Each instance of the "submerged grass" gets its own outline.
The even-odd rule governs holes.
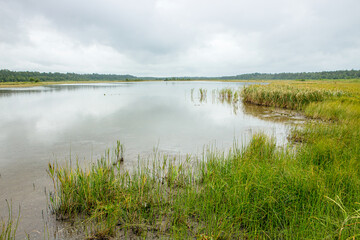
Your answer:
[[[200,102],[202,102],[206,101],[207,95],[207,89],[200,88],[199,91],[200,98]]]
[[[220,101],[221,102],[226,102],[231,104],[233,103],[237,103],[240,99],[240,92],[231,88],[223,88],[218,91],[218,98]]]
[[[119,142],[112,158],[108,151],[104,157],[86,168],[49,164],[49,174],[53,180],[55,191],[50,196],[51,206],[58,219],[79,218],[83,223],[95,225],[88,237],[94,239],[106,238],[120,233],[137,235],[142,237],[188,239],[188,238],[209,239],[354,239],[360,236],[360,130],[358,92],[335,87],[330,83],[326,83],[326,87],[320,88],[319,84],[307,85],[254,86],[246,88],[243,92],[245,101],[249,101],[245,94],[251,93],[251,99],[257,99],[253,103],[265,103],[270,106],[281,106],[293,109],[301,109],[309,116],[331,121],[319,123],[310,123],[291,132],[291,140],[303,143],[294,147],[278,148],[274,140],[262,134],[255,134],[248,145],[243,147],[235,146],[230,152],[226,153],[212,149],[205,152],[201,158],[193,159],[188,157],[183,160],[159,155],[145,165],[141,165],[133,172],[124,171],[121,164],[122,148]],[[235,93],[223,90],[224,99]],[[357,86],[358,82],[350,83]]]

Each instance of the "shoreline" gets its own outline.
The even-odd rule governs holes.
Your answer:
[[[39,82],[35,83],[29,82],[0,82],[0,89],[13,88],[28,88],[32,87],[52,85],[71,84],[77,84],[100,83],[125,83],[148,82],[192,82],[196,81],[205,82],[240,82],[259,83],[263,83],[288,84],[300,84],[298,85],[307,84],[313,84],[313,83],[317,84],[321,83],[324,84],[328,83],[333,84],[337,84],[337,82],[343,84],[347,84],[360,83],[360,79],[354,78],[356,79],[324,79],[318,80],[314,79],[298,80],[280,80],[274,79],[276,80],[260,79],[247,80],[221,79],[201,79],[179,80],[144,80],[140,79],[136,80],[118,80],[90,81],[86,80],[82,81],[59,81]]]

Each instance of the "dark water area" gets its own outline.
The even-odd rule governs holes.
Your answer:
[[[49,162],[57,161],[61,163],[78,160],[84,164],[95,160],[101,156],[107,148],[113,148],[119,139],[125,147],[124,168],[131,169],[137,166],[138,158],[145,159],[151,155],[155,146],[162,153],[177,155],[191,154],[200,156],[205,146],[214,145],[220,150],[228,150],[236,140],[240,146],[248,141],[254,133],[261,131],[276,137],[278,144],[285,144],[290,124],[301,122],[303,119],[294,113],[283,112],[256,106],[245,106],[240,102],[234,105],[221,102],[217,96],[217,90],[224,88],[239,89],[250,83],[200,82],[142,82],[140,83],[116,83],[56,85],[30,88],[0,89],[0,216],[7,217],[7,209],[5,199],[11,200],[15,215],[21,205],[21,216],[17,234],[19,239],[24,239],[28,233],[30,239],[34,239],[55,238],[52,233],[62,231],[62,226],[53,219],[52,215],[48,213],[46,196],[51,186],[46,170]],[[206,97],[200,98],[199,88],[206,90]]]

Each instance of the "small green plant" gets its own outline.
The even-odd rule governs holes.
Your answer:
[[[17,218],[15,219],[14,220],[13,215],[12,204],[10,203],[6,200],[7,205],[8,209],[8,216],[7,220],[3,221],[5,220],[1,219],[0,224],[0,240],[8,240],[15,239],[17,227],[18,227],[20,216],[20,206],[19,209],[19,214]]]

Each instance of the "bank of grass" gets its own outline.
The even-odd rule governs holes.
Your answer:
[[[351,98],[347,98],[333,99],[325,102],[317,103],[311,103],[304,109],[304,113],[309,117],[321,119],[325,120],[341,122],[355,120],[359,121],[360,117],[360,99],[355,97]]]
[[[251,87],[254,92],[258,91],[265,101],[274,89],[281,89],[288,94],[306,96],[298,91],[312,92],[317,91],[324,95],[321,99],[310,97],[306,100],[284,105],[282,101],[288,101],[293,98],[277,98],[269,102],[268,106],[277,106],[277,100],[285,107],[300,109],[310,116],[330,121],[319,123],[310,123],[301,128],[293,130],[289,138],[302,144],[283,148],[276,147],[274,140],[262,134],[255,134],[248,145],[243,147],[234,146],[231,151],[226,153],[212,149],[208,151],[201,157],[195,160],[189,157],[182,160],[163,156],[156,157],[146,165],[139,166],[137,170],[131,173],[123,170],[119,158],[121,150],[119,143],[112,158],[109,152],[101,159],[87,168],[64,166],[49,164],[49,174],[53,180],[55,191],[50,197],[51,206],[59,219],[76,218],[94,227],[88,234],[89,238],[106,238],[119,234],[138,235],[142,237],[186,239],[190,238],[203,239],[354,239],[360,236],[360,122],[358,116],[359,105],[357,101],[359,93],[353,90],[358,86],[358,82],[348,83],[355,85],[350,92],[341,87],[333,87],[333,82],[327,82],[321,87],[319,83],[299,84],[295,81],[292,85],[268,86],[268,94],[263,86]],[[342,110],[344,106],[350,106],[351,110]],[[224,97],[230,93],[226,89]],[[296,90],[295,84],[302,90]],[[241,94],[246,94],[247,88]]]
[[[268,85],[254,85],[244,88],[241,93],[244,103],[261,105],[273,107],[278,107],[290,109],[302,110],[308,117],[334,121],[342,123],[346,122],[359,120],[360,114],[360,79],[354,79],[350,80],[337,80],[298,82],[295,81],[275,82]]]
[[[285,108],[290,109],[301,110],[302,108],[310,103],[323,101],[329,99],[340,97],[345,95],[346,93],[342,91],[322,89],[315,88],[311,85],[306,87],[294,86],[282,84],[280,85],[255,85],[244,88],[243,93],[243,100],[249,103],[266,106],[271,106]]]

